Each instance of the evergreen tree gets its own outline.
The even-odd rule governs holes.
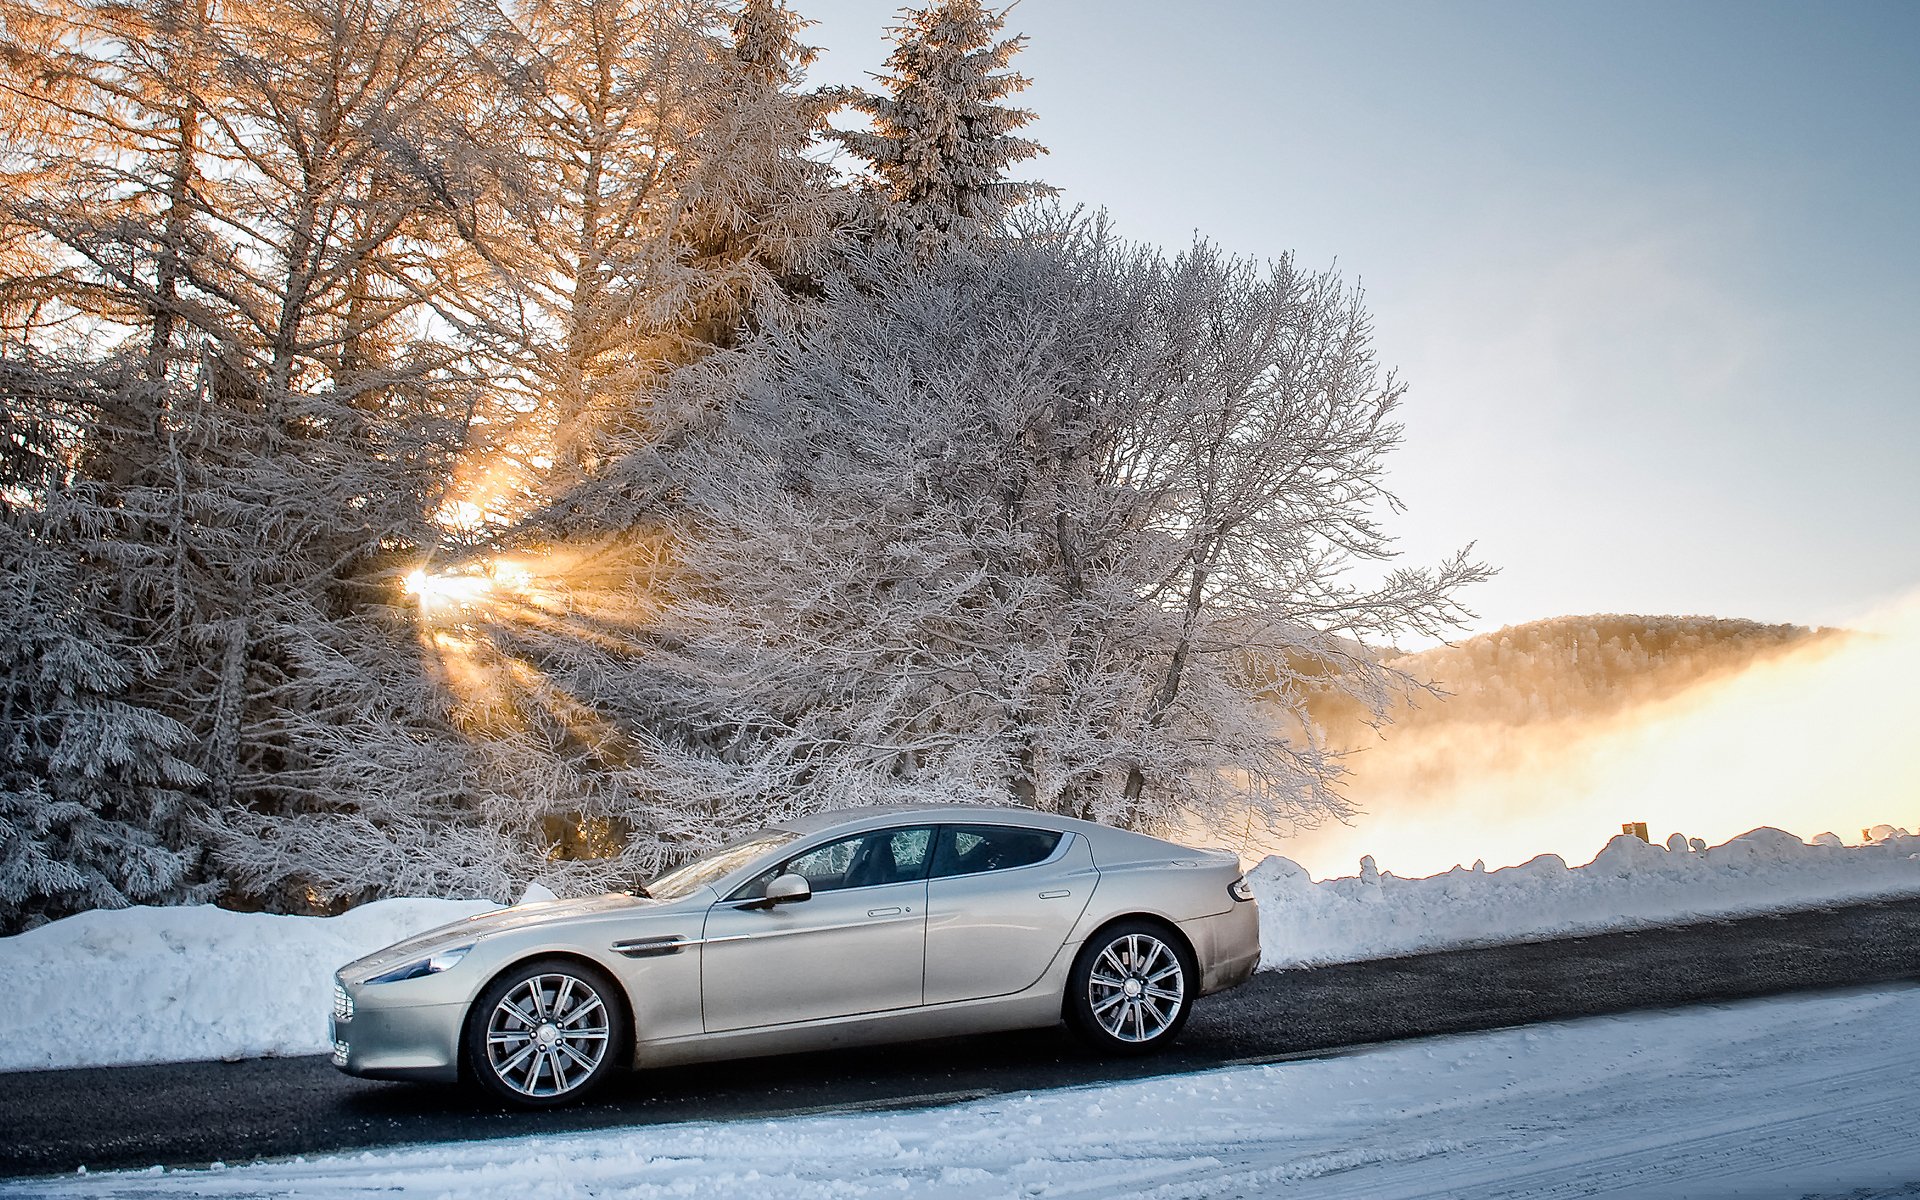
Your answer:
[[[466,11],[458,4],[339,0],[240,0],[213,10],[166,0],[145,8],[78,0],[7,17],[4,50],[20,86],[5,93],[20,130],[6,165],[28,185],[0,196],[1,222],[19,249],[0,282],[0,310],[19,315],[0,350],[20,364],[63,360],[66,383],[50,388],[22,368],[6,378],[7,424],[48,434],[11,497],[70,558],[90,607],[80,628],[152,665],[126,680],[130,700],[190,731],[180,753],[203,774],[205,805],[192,833],[212,846],[211,871],[246,896],[298,907],[321,892],[356,895],[383,884],[374,842],[359,871],[312,876],[273,854],[268,833],[346,814],[376,829],[401,826],[419,801],[390,783],[460,741],[434,708],[399,588],[412,547],[430,544],[452,457],[488,406],[465,350],[449,341],[441,301],[469,263],[435,178],[416,169],[444,136],[444,114],[467,103],[472,81],[453,35]],[[471,875],[498,891],[497,847]],[[473,786],[472,762],[426,794]],[[475,860],[449,852],[445,887]]]
[[[186,848],[182,828],[201,773],[181,756],[191,737],[181,724],[128,698],[137,676],[154,668],[154,660],[101,624],[93,614],[98,600],[71,556],[30,536],[20,512],[0,515],[0,610],[9,614],[0,628],[0,933],[9,933],[83,909],[184,900],[204,894],[194,883],[198,855]]]
[[[818,50],[797,40],[809,24],[777,0],[745,0],[734,20],[730,47],[721,53],[706,93],[709,105],[693,143],[692,168],[681,183],[682,214],[674,230],[679,270],[689,276],[688,303],[679,323],[686,329],[691,359],[703,348],[735,346],[753,322],[783,322],[792,301],[813,291],[812,280],[844,246],[851,206],[848,195],[834,185],[832,169],[813,155],[828,130],[827,118],[846,101],[840,90],[808,91],[801,86]]]
[[[1007,180],[1008,168],[1043,152],[1043,147],[1016,132],[1034,119],[1032,111],[1000,103],[1028,86],[1029,79],[1007,68],[1025,37],[1000,38],[1007,14],[990,10],[979,0],[942,0],[927,8],[905,10],[903,23],[892,30],[895,46],[879,79],[885,94],[860,93],[850,103],[871,117],[872,129],[835,132],[835,138],[870,165],[869,190],[877,229],[924,257],[950,241],[974,241],[991,231],[1012,206],[1052,191],[1043,184]]]

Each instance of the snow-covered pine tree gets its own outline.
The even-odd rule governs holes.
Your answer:
[[[904,10],[902,24],[891,30],[895,46],[886,63],[887,74],[876,77],[885,94],[859,93],[850,102],[871,118],[871,129],[836,131],[835,138],[871,166],[872,220],[879,230],[924,258],[951,240],[976,240],[993,230],[1009,208],[1052,191],[1043,184],[1006,179],[1008,168],[1044,152],[1043,146],[1016,133],[1035,118],[1031,111],[1000,102],[1028,87],[1028,78],[1008,68],[1025,37],[1001,38],[1007,13],[990,10],[979,0],[941,0],[926,8]]]
[[[811,280],[845,244],[852,207],[848,193],[835,186],[832,168],[815,156],[827,128],[828,117],[846,101],[840,90],[804,90],[805,73],[819,51],[797,40],[809,24],[778,0],[745,0],[734,20],[730,46],[714,64],[714,79],[703,91],[708,105],[691,144],[691,168],[678,183],[682,202],[671,233],[680,248],[676,271],[685,277],[683,308],[660,312],[660,319],[683,332],[688,344],[680,359],[690,361],[706,348],[734,346],[754,321],[783,321],[791,300],[812,290]]]
[[[195,884],[198,857],[182,833],[193,791],[204,777],[181,755],[191,739],[180,723],[129,699],[136,678],[157,666],[149,656],[99,622],[96,590],[70,554],[33,536],[36,513],[0,507],[0,635],[0,935],[86,909],[187,900],[206,892]]]
[[[157,666],[129,683],[138,703],[179,721],[194,737],[181,753],[206,774],[206,806],[194,833],[214,846],[209,871],[251,899],[293,906],[392,886],[396,863],[435,862],[435,887],[507,892],[506,866],[534,856],[496,839],[474,852],[476,762],[459,763],[461,739],[434,708],[400,587],[413,547],[430,543],[452,458],[476,420],[493,416],[469,354],[448,340],[454,286],[475,268],[449,214],[447,175],[419,169],[445,139],[445,114],[472,102],[472,81],[455,33],[469,13],[458,4],[345,0],[239,0],[216,11],[174,3],[142,8],[74,0],[9,26],[8,56],[23,66],[7,104],[26,116],[8,162],[32,180],[4,197],[6,223],[46,265],[31,275],[7,261],[4,308],[40,315],[8,328],[8,353],[65,360],[83,388],[9,390],[8,416],[54,430],[54,467],[16,494],[84,570],[96,620]],[[283,851],[289,829],[323,851],[313,871]],[[191,62],[160,50],[190,47]]]

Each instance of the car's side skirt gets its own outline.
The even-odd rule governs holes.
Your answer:
[[[1049,975],[1027,990],[1012,995],[745,1030],[701,1034],[636,1043],[635,1065],[641,1068],[909,1041],[1050,1026],[1061,1020],[1061,981]]]

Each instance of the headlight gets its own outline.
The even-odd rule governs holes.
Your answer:
[[[368,980],[367,983],[388,983],[418,978],[443,972],[454,966],[473,949],[473,943],[462,946],[438,951],[428,957],[408,963]]]
[[[1233,900],[1241,902],[1253,901],[1255,897],[1254,891],[1246,878],[1243,876],[1228,885],[1228,891]]]
[[[334,982],[333,1003],[333,1010],[336,1020],[343,1021],[350,1021],[354,1013],[354,1005],[352,997],[340,980],[336,978]]]

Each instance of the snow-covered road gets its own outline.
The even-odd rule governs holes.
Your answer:
[[[1842,994],[1739,1003],[1425,1040],[1331,1058],[985,1100],[943,1109],[604,1131],[271,1162],[220,1170],[78,1175],[0,1184],[0,1197],[456,1196],[465,1200],[582,1197],[754,1196],[757,1200],[875,1197],[1368,1197],[1850,1197],[1920,1196],[1920,987],[1898,986]]]

